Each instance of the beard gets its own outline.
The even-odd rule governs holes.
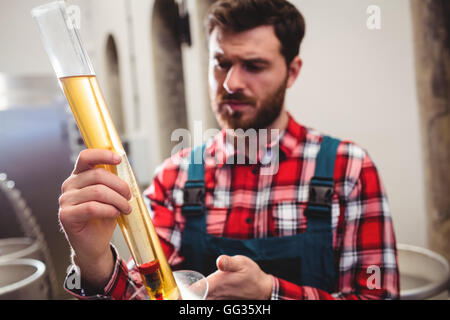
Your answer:
[[[283,108],[287,86],[288,77],[286,78],[273,94],[270,94],[266,99],[262,100],[259,109],[256,105],[255,99],[245,96],[243,93],[239,92],[231,94],[225,93],[219,96],[218,100],[218,110],[216,113],[217,120],[222,128],[229,128],[234,130],[241,129],[245,131],[249,129],[253,129],[257,130],[269,127],[280,115]],[[226,100],[232,100],[251,105],[255,112],[254,116],[247,118],[245,116],[245,112],[238,111],[230,112],[226,107]]]

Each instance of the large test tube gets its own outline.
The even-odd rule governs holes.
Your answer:
[[[133,196],[129,203],[133,209],[131,215],[121,215],[117,220],[147,290],[149,297],[154,300],[179,300],[181,296],[151,220],[137,183],[103,97],[94,71],[89,58],[83,46],[78,32],[68,15],[64,1],[57,1],[33,9],[32,14],[39,26],[44,44],[54,69],[66,96],[87,148],[106,149],[113,151],[122,157],[122,162],[117,166],[105,166],[106,169],[116,174],[129,184]]]

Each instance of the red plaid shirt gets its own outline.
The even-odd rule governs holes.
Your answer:
[[[334,258],[337,274],[335,289],[332,294],[316,288],[301,286],[273,277],[272,299],[399,299],[399,279],[395,236],[386,196],[377,171],[367,152],[351,142],[343,141],[338,148],[334,175],[335,189],[332,205],[332,223]],[[207,232],[216,236],[242,239],[287,236],[304,232],[307,224],[304,213],[308,200],[309,182],[314,174],[315,162],[323,136],[318,132],[300,125],[290,116],[289,124],[279,141],[280,158],[278,172],[274,175],[260,175],[260,164],[248,165],[205,163],[206,204],[208,212],[207,221]],[[187,177],[190,149],[186,149],[164,162],[157,170],[153,183],[144,193],[150,201],[153,221],[170,264],[175,270],[184,258],[179,253],[185,220],[181,210],[183,203],[183,190]],[[115,270],[109,283],[101,295],[89,296],[81,290],[70,291],[81,299],[99,298],[128,299],[142,284],[139,276],[134,267],[127,265],[117,256]],[[225,135],[224,130],[207,144],[207,152],[213,155],[221,152],[227,159],[236,154],[223,143]]]

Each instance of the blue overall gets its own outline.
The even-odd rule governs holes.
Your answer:
[[[204,202],[205,188],[203,162],[196,164],[192,161],[204,155],[205,146],[194,148],[191,154],[191,163],[188,170],[188,179],[185,186],[183,213],[186,219],[186,224],[182,237],[181,255],[185,257],[184,269],[195,270],[207,276],[217,270],[216,259],[223,254],[231,256],[238,255],[244,255],[256,262],[264,272],[302,286],[309,286],[332,292],[335,286],[335,276],[334,253],[332,245],[331,206],[334,184],[333,179],[336,154],[339,140],[324,136],[316,161],[316,167],[314,176],[310,182],[310,190],[308,203],[305,213],[307,220],[307,226],[304,233],[288,236],[259,238],[242,240],[214,236],[207,234],[206,221],[207,214]]]

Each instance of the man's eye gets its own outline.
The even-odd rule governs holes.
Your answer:
[[[245,63],[244,68],[250,72],[258,72],[263,70],[263,67],[259,66],[260,65],[250,64],[246,64]]]
[[[226,70],[230,68],[231,64],[227,62],[216,61],[216,66],[220,69]]]

